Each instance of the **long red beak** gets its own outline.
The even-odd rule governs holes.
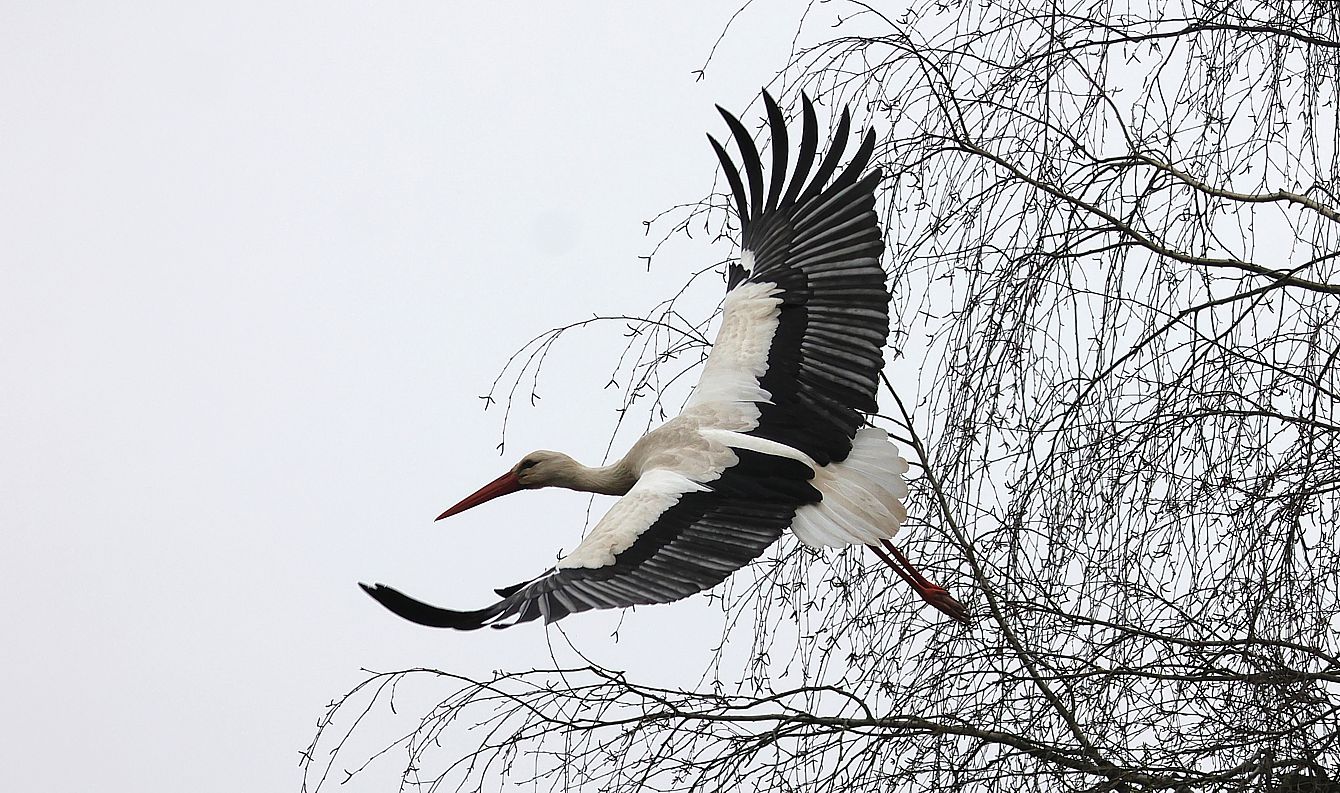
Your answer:
[[[491,482],[439,515],[435,520],[441,520],[469,509],[501,496],[515,492],[523,488],[515,472],[510,471]]]

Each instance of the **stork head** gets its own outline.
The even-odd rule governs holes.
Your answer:
[[[512,469],[510,473],[516,477],[522,488],[538,488],[550,486],[567,486],[574,470],[580,466],[568,455],[556,451],[538,450],[525,455]]]
[[[558,452],[539,450],[526,455],[506,473],[478,490],[438,516],[438,520],[454,515],[498,497],[524,489],[532,489],[556,485],[569,486],[573,473],[579,466],[568,456]]]

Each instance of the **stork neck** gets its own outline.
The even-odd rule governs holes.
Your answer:
[[[578,470],[571,488],[581,491],[610,495],[625,495],[636,482],[637,478],[626,464],[621,460],[607,466],[594,468],[578,465]]]

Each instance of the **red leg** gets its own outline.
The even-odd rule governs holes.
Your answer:
[[[867,546],[887,565],[915,590],[920,594],[922,587],[922,582],[918,580],[919,575],[915,577],[902,567],[895,563],[879,546],[872,545]]]
[[[886,540],[880,542],[892,553],[893,559],[878,546],[869,545],[872,551],[916,591],[926,602],[961,624],[970,624],[967,609],[955,599],[942,587],[935,584],[923,576],[899,549]]]

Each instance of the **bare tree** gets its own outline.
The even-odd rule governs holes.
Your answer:
[[[723,653],[700,691],[663,689],[598,667],[508,672],[479,682],[428,669],[376,674],[333,704],[323,723],[385,705],[395,684],[420,675],[454,680],[453,691],[395,745],[407,787],[499,787],[518,756],[539,787],[677,790],[1335,790],[1340,762],[1340,545],[1336,527],[1340,479],[1339,348],[1340,9],[1333,2],[1280,0],[975,2],[921,1],[896,19],[863,2],[810,4],[775,91],[863,107],[882,136],[877,158],[890,174],[884,196],[895,323],[887,415],[878,417],[915,455],[910,550],[977,611],[974,629],[947,629],[907,606],[908,595],[854,554],[824,555],[788,541],[722,589],[731,614],[722,647],[752,647],[743,662]],[[630,397],[654,393],[703,355],[705,320],[682,320],[670,302],[636,328]],[[357,761],[341,748],[346,729],[318,733],[306,760],[308,790]],[[434,758],[434,737],[462,718],[486,725],[478,750],[462,758]],[[720,194],[660,223],[720,231],[729,218]]]

